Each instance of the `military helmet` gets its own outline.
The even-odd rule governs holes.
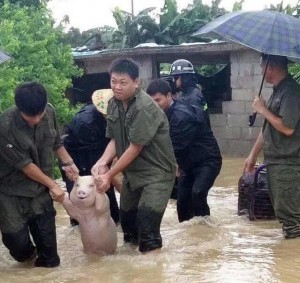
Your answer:
[[[194,68],[192,64],[187,60],[183,59],[179,59],[174,62],[173,63],[171,66],[170,75],[174,75],[189,74],[195,74]]]

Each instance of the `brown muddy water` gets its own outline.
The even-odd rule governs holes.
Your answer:
[[[172,283],[201,282],[221,283],[252,282],[259,283],[300,282],[300,239],[290,240],[283,240],[280,226],[276,220],[258,221],[249,221],[247,216],[237,216],[237,181],[241,174],[244,159],[225,158],[222,172],[209,194],[209,201],[212,216],[208,219],[198,217],[181,224],[177,223],[176,206],[175,200],[170,200],[161,228],[164,246],[161,252],[143,255],[136,250],[123,244],[120,228],[118,234],[119,242],[116,254],[104,257],[92,256],[87,256],[83,253],[78,229],[69,227],[69,218],[60,204],[55,205],[58,213],[57,220],[58,248],[61,259],[61,266],[52,269],[38,268],[33,267],[32,263],[20,264],[13,261],[4,246],[0,244],[0,283],[15,282],[25,283],[38,282],[49,282],[58,283],[62,282],[89,283],[99,282],[104,283],[152,283],[168,282]]]

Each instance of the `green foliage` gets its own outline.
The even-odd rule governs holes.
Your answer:
[[[232,11],[238,11],[242,10],[243,4],[245,0],[239,0],[241,1],[236,1],[233,5]]]
[[[151,14],[155,8],[151,7],[145,9],[141,11],[135,16],[125,11],[120,10],[118,7],[113,10],[113,15],[115,19],[118,29],[113,32],[110,45],[114,48],[120,48],[133,47],[141,43],[146,42],[154,42],[156,35],[159,31],[159,27],[155,20]]]
[[[283,5],[283,1],[280,2],[282,3],[275,5],[271,4],[269,9],[274,11],[278,11],[283,12],[287,14],[292,15],[295,17],[300,18],[300,0],[299,0],[296,5],[297,6],[292,7],[289,3],[288,5],[284,7]],[[300,64],[293,64],[289,67],[289,71],[294,78],[300,83]]]
[[[50,1],[48,0],[9,0],[8,3],[16,5],[19,5],[23,7],[36,7],[36,8],[41,6]],[[4,0],[0,0],[0,5],[3,5],[6,1]]]
[[[86,32],[80,33],[79,29],[71,28],[67,34],[66,42],[73,46],[71,47],[80,46],[83,41],[88,38],[88,35],[95,34],[97,30],[107,48],[128,48],[133,47],[141,43],[150,42],[154,42],[158,44],[164,44],[175,45],[184,42],[192,42],[199,41],[200,38],[192,37],[191,34],[213,19],[227,12],[225,9],[219,7],[221,0],[213,0],[211,6],[204,5],[201,0],[195,0],[189,5],[179,13],[177,10],[177,4],[176,0],[165,0],[164,6],[161,10],[159,16],[153,13],[155,8],[151,7],[145,9],[141,11],[135,16],[130,13],[116,8],[112,12],[117,25],[117,29],[106,26],[102,28],[92,29]]]
[[[215,75],[222,70],[228,65],[226,64],[208,64],[210,65],[206,65],[194,66],[194,67],[197,73],[200,74],[205,77],[210,77]]]
[[[71,27],[68,31],[65,37],[62,38],[62,42],[65,44],[69,45],[72,47],[82,46],[81,45],[81,43],[87,38],[84,38],[83,33],[82,35],[79,28]]]
[[[167,24],[161,32],[161,37],[165,42],[162,43],[172,44],[179,44],[185,42],[192,42],[199,41],[199,38],[193,37],[191,35],[200,28],[215,18],[226,13],[225,9],[219,7],[221,0],[212,1],[212,6],[204,5],[201,0],[194,0],[193,4],[189,4],[186,9],[184,9],[174,18]]]
[[[0,9],[0,47],[9,53],[14,59],[7,63],[0,65],[0,91],[1,95],[0,106],[0,113],[13,104],[13,91],[18,83],[35,80],[44,84],[49,94],[49,100],[56,108],[60,125],[67,123],[71,118],[76,110],[71,108],[67,99],[65,98],[64,93],[67,87],[71,86],[71,77],[82,75],[82,71],[76,67],[73,60],[70,46],[62,44],[62,40],[64,36],[61,27],[53,28],[53,20],[49,12],[43,4],[39,8],[31,7],[22,7],[5,2]]]

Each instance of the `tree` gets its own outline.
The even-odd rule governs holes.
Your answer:
[[[83,73],[74,63],[70,46],[61,43],[64,36],[61,27],[53,28],[53,20],[45,5],[41,5],[39,8],[31,7],[23,7],[5,2],[0,9],[0,17],[1,21],[0,30],[0,47],[8,52],[14,58],[10,62],[0,65],[0,91],[1,95],[0,106],[0,112],[14,104],[13,97],[13,91],[18,83],[28,81],[35,80],[44,84],[49,94],[49,100],[55,107],[57,111],[60,125],[68,122],[73,115],[75,110],[70,107],[69,102],[64,96],[64,92],[71,84],[72,77],[79,76]]]
[[[192,37],[192,34],[204,25],[215,18],[224,14],[227,12],[224,8],[219,8],[220,0],[212,1],[212,6],[204,5],[201,0],[194,0],[192,4],[190,4],[173,18],[167,16],[166,18],[164,14],[160,17],[164,19],[163,27],[161,25],[161,31],[160,36],[165,42],[161,43],[174,44],[179,44],[185,42],[192,42],[199,41],[199,38]],[[171,8],[170,12],[168,8],[162,11],[166,13],[174,16],[175,14],[174,9],[176,2],[175,0],[165,0],[165,7],[169,7]],[[172,19],[168,24],[166,19]]]
[[[6,2],[8,2],[12,4],[19,5],[23,7],[37,7],[35,8],[42,6],[46,3],[50,1],[48,0],[10,0]],[[0,0],[0,5],[3,5],[5,2],[5,0]]]
[[[144,42],[155,41],[155,35],[159,30],[158,25],[155,21],[150,14],[155,8],[151,7],[145,9],[141,11],[135,16],[125,11],[120,10],[118,7],[113,10],[113,15],[119,30],[114,31],[112,35],[112,44],[114,48],[120,48],[133,47],[139,44]]]

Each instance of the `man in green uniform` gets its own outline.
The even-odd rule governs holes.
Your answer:
[[[104,153],[94,166],[91,172],[99,182],[98,190],[105,191],[109,188],[112,177],[120,172],[124,174],[123,186],[120,199],[120,219],[124,235],[124,241],[134,244],[139,244],[140,252],[146,252],[163,247],[160,232],[160,224],[172,190],[175,178],[176,162],[169,134],[169,126],[166,116],[149,95],[139,89],[139,69],[136,63],[129,59],[114,60],[110,68],[111,86],[115,96],[109,101],[107,114],[107,137],[111,139]],[[107,165],[117,156],[118,162],[108,171]]]
[[[266,67],[266,63],[268,55],[262,55],[261,65],[263,72],[267,67],[265,78],[267,82],[273,85],[273,93],[267,104],[262,98],[255,97],[253,107],[255,111],[263,115],[265,119],[262,130],[259,135],[256,142],[247,159],[245,165],[245,171],[249,171],[254,170],[254,166],[259,153],[263,148],[264,156],[264,161],[267,165],[269,186],[276,217],[282,223],[282,227],[285,238],[294,238],[300,236],[300,133],[300,86],[288,73],[287,62],[287,57],[269,55],[269,62]]]
[[[53,107],[47,103],[47,94],[45,89],[41,84],[34,82],[20,84],[15,91],[15,105],[0,115],[0,226],[3,242],[14,259],[20,262],[28,261],[36,257],[35,266],[42,267],[54,267],[59,265],[60,261],[57,251],[55,220],[56,213],[53,204],[52,198],[56,201],[62,201],[64,197],[64,192],[53,179],[53,150],[57,154],[66,169],[66,173],[70,179],[75,179],[78,174],[78,170],[64,147],[60,137]],[[35,244],[31,242],[31,236]]]

